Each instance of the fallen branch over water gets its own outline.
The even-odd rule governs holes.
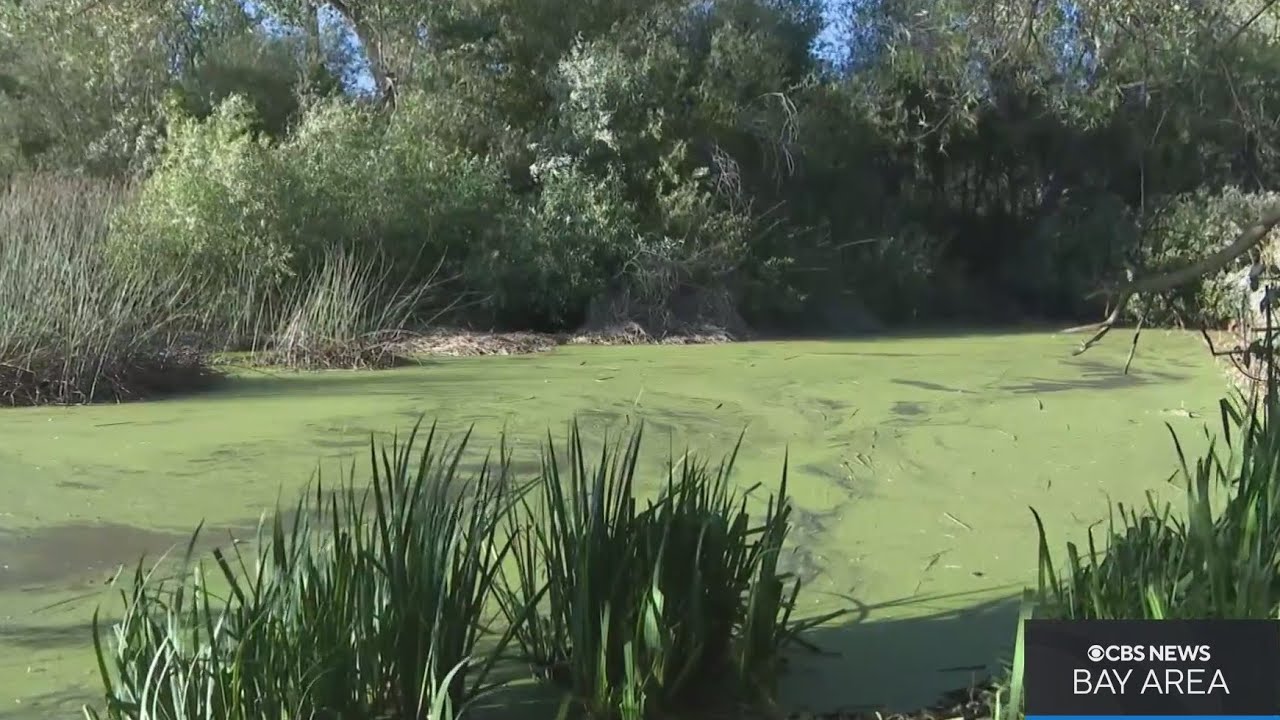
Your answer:
[[[1280,221],[1280,205],[1274,205],[1263,212],[1257,220],[1242,231],[1233,242],[1213,254],[1180,268],[1168,272],[1137,278],[1131,277],[1124,283],[1092,293],[1090,297],[1106,296],[1115,301],[1111,311],[1102,322],[1064,329],[1063,333],[1095,332],[1072,355],[1078,355],[1084,353],[1100,341],[1118,323],[1132,298],[1137,295],[1164,292],[1181,286],[1222,270],[1235,260],[1256,247]]]

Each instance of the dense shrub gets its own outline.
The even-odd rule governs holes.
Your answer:
[[[145,259],[167,269],[199,267],[213,287],[224,288],[230,313],[240,309],[234,299],[254,295],[278,296],[316,271],[327,253],[338,248],[362,260],[386,260],[393,280],[420,282],[435,271],[448,283],[455,300],[471,301],[470,318],[507,325],[555,328],[581,324],[594,300],[625,293],[642,322],[665,327],[672,298],[691,287],[723,286],[740,261],[749,218],[722,207],[696,174],[681,178],[679,148],[659,166],[673,178],[645,208],[628,199],[627,179],[610,163],[593,172],[589,161],[564,154],[539,158],[529,170],[538,187],[534,197],[517,198],[494,163],[436,143],[425,100],[409,97],[403,110],[386,117],[345,101],[321,101],[310,108],[294,133],[279,143],[256,136],[251,108],[240,98],[231,98],[206,120],[178,119],[161,162],[115,232],[113,251],[122,267]],[[662,219],[655,230],[645,215],[655,213]]]
[[[1122,198],[1112,193],[1098,192],[1069,197],[1052,213],[1037,224],[1031,241],[1020,247],[1007,265],[1008,283],[1027,306],[1040,309],[1064,308],[1070,316],[1085,316],[1090,313],[1101,313],[1102,308],[1087,299],[1091,293],[1123,276],[1121,269],[1132,259],[1139,244],[1140,232],[1136,215]]]
[[[448,251],[465,252],[476,234],[496,221],[492,201],[502,198],[499,179],[478,161],[455,155],[431,143],[427,128],[413,125],[411,116],[398,115],[390,124],[369,110],[341,101],[322,102],[310,109],[300,127],[285,141],[277,144],[254,136],[252,110],[242,98],[229,99],[207,120],[177,119],[160,168],[149,179],[118,232],[116,251],[130,262],[145,256],[174,267],[195,265],[229,288],[249,281],[280,288],[288,278],[306,274],[331,249],[345,249],[365,257],[386,256],[401,264],[421,259],[431,267]]]
[[[604,287],[603,267],[620,268],[624,249],[634,236],[618,189],[563,168],[551,168],[543,175],[547,188],[531,211],[514,198],[494,164],[433,142],[430,115],[408,109],[387,118],[346,101],[325,101],[312,106],[295,132],[282,142],[273,143],[254,137],[252,113],[242,99],[232,98],[206,121],[177,121],[160,167],[147,183],[119,229],[113,249],[124,265],[146,257],[168,268],[200,267],[217,286],[245,294],[249,288],[276,295],[287,293],[296,278],[309,278],[331,251],[340,250],[361,261],[386,261],[392,282],[420,282],[435,274],[448,281],[456,297],[483,302],[490,320],[553,323],[582,314],[588,300]]]
[[[254,112],[245,99],[232,97],[205,121],[175,116],[160,165],[142,187],[113,230],[110,250],[117,267],[125,271],[146,265],[171,274],[197,267],[210,288],[232,293],[251,286],[272,288],[294,273],[300,241],[291,231],[287,214],[289,179],[268,144],[253,134]]]
[[[296,133],[278,147],[277,158],[293,184],[292,232],[316,249],[344,247],[361,256],[382,255],[406,276],[422,277],[443,262],[445,276],[457,275],[474,254],[506,243],[493,240],[518,231],[511,221],[514,201],[505,187],[503,177],[493,162],[438,142],[425,99],[406,97],[403,111],[385,117],[365,108],[340,100],[321,103],[311,109]]]
[[[496,319],[507,325],[551,329],[581,324],[588,304],[608,289],[612,273],[621,272],[624,262],[642,247],[636,219],[616,176],[594,177],[569,158],[555,158],[533,168],[534,177],[541,186],[537,199],[522,216],[512,218],[508,235],[490,238],[481,251],[472,254],[465,269],[469,284],[491,300]]]
[[[1238,203],[1256,209],[1259,189],[1280,185],[1280,155],[1267,128],[1280,111],[1280,50],[1266,16],[1206,15],[1198,3],[1181,4],[1153,18],[1120,2],[1082,13],[1042,12],[1034,39],[1018,39],[977,0],[899,0],[889,3],[745,0],[626,2],[440,3],[415,0],[355,22],[333,22],[350,4],[208,1],[196,12],[185,4],[146,3],[82,14],[55,3],[0,6],[0,176],[40,165],[147,179],[119,243],[122,254],[177,266],[195,260],[225,287],[228,317],[258,305],[242,298],[306,275],[328,248],[386,253],[400,281],[441,266],[463,320],[507,326],[561,328],[612,312],[657,328],[682,325],[689,295],[721,298],[714,305],[775,329],[847,329],[854,315],[897,321],[1094,317],[1100,308],[1080,296],[1126,273],[1199,256],[1222,243]],[[1152,306],[1150,320],[1222,321],[1234,300],[1219,278]],[[1232,26],[1232,55],[1220,56],[1225,26]],[[390,79],[393,92],[367,86],[376,78]]]

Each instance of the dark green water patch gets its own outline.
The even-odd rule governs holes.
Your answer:
[[[940,383],[915,379],[899,378],[893,378],[892,381],[895,384],[936,392],[969,394],[973,391]]]
[[[799,466],[798,470],[808,476],[824,478],[829,482],[839,500],[832,504],[841,505],[851,500],[865,498],[870,492],[866,484],[858,479],[856,470],[846,462],[842,462],[838,465],[833,465],[810,463]]]
[[[802,537],[819,538],[830,528],[831,524],[839,519],[836,513],[828,511],[823,512],[792,506],[792,519],[796,535]]]
[[[182,548],[191,535],[110,523],[98,524],[73,523],[25,530],[3,530],[0,535],[0,591],[14,589],[66,584],[70,580],[82,580],[90,584],[101,583],[113,576],[120,563],[135,560],[144,554],[154,556],[172,548]]]
[[[49,649],[83,647],[86,639],[92,637],[93,622],[78,622],[63,625],[43,626],[24,626],[0,624],[0,643],[21,648],[34,649]],[[102,618],[104,625],[111,622],[109,618]]]
[[[803,585],[809,585],[822,575],[826,564],[818,556],[817,552],[809,548],[797,547],[781,554],[778,565],[781,572],[792,574],[801,581]]]
[[[358,391],[362,396],[390,396],[403,397],[407,390],[428,393],[438,385],[422,367],[414,366],[381,371],[374,373],[355,371],[329,371],[310,373],[289,371],[267,374],[249,374],[237,379],[234,396],[238,398],[270,398],[301,394],[340,396]],[[456,373],[449,373],[449,382],[460,380]],[[472,381],[483,381],[483,375],[476,375],[468,379]],[[414,379],[406,384],[409,377]]]
[[[249,447],[248,443],[243,445],[228,445],[211,449],[206,456],[191,459],[190,463],[207,466],[211,465],[224,466],[229,463],[245,462]]]
[[[0,708],[0,720],[27,720],[31,718],[64,718],[81,717],[82,707],[87,698],[83,691],[65,690],[63,691],[43,692],[18,699],[10,706]],[[32,668],[32,673],[28,675],[28,681],[37,682],[41,674],[38,668]]]
[[[899,416],[913,417],[925,414],[926,408],[923,404],[915,402],[903,401],[896,401],[891,410],[894,415]]]

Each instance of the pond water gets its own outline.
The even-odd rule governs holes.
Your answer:
[[[1035,579],[1036,537],[1030,505],[1042,513],[1057,548],[1106,516],[1111,500],[1140,501],[1149,490],[1177,498],[1166,480],[1176,466],[1166,422],[1197,452],[1226,384],[1194,334],[1148,331],[1129,375],[1121,373],[1129,343],[1117,339],[1073,358],[1074,337],[1037,333],[683,346],[569,347],[538,355],[433,360],[414,367],[371,373],[243,373],[212,395],[126,405],[0,411],[0,718],[37,718],[74,712],[97,692],[88,625],[95,606],[108,601],[102,585],[118,568],[182,543],[201,520],[216,533],[248,528],[279,499],[291,504],[317,468],[334,475],[351,462],[366,463],[370,435],[407,430],[423,414],[452,434],[474,425],[473,447],[491,447],[505,427],[518,469],[536,462],[548,429],[558,440],[576,414],[587,436],[623,432],[643,420],[647,437],[645,456],[656,478],[671,447],[717,458],[747,431],[735,474],[739,484],[775,486],[789,452],[791,493],[797,509],[790,566],[805,575],[804,613],[854,609],[840,624],[818,630],[812,640],[836,655],[799,656],[784,684],[784,703],[794,709],[831,710],[866,705],[917,706],[972,680],[1008,651],[1020,588]]]

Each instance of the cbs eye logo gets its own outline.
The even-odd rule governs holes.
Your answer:
[[[1104,646],[1095,644],[1088,647],[1086,654],[1088,661],[1096,663],[1105,660],[1112,662],[1210,662],[1211,652],[1209,645],[1112,645]]]

